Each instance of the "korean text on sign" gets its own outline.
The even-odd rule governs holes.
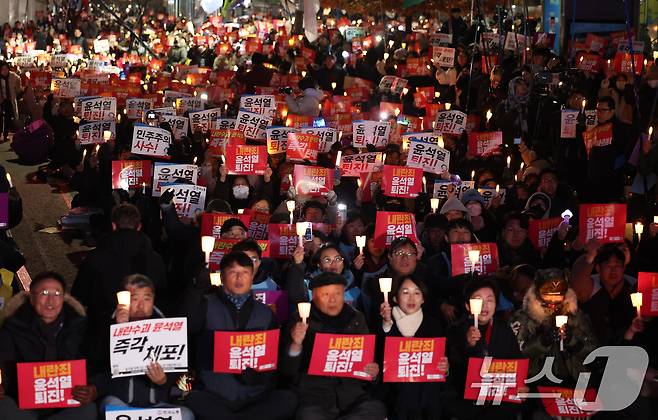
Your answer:
[[[36,409],[57,408],[76,407],[80,405],[78,401],[72,398],[72,388],[79,385],[86,385],[86,360],[72,360],[70,361],[56,361],[29,363],[18,363],[16,367],[18,383],[19,408],[24,409]]]
[[[261,372],[274,370],[277,366],[278,345],[280,329],[275,330],[242,332],[232,331],[215,331],[214,340],[214,362],[213,371],[220,373],[241,373],[248,368]]]
[[[51,90],[55,97],[65,97],[72,98],[80,96],[81,80],[72,78],[65,79],[52,79],[51,84]]]
[[[448,111],[439,111],[435,120],[434,131],[440,133],[461,135],[466,128],[467,117],[465,113],[455,110]]]
[[[152,362],[158,362],[166,372],[173,372],[186,371],[188,363],[187,324],[187,318],[163,318],[144,320],[112,325],[110,329],[110,364],[112,377],[135,376],[145,374],[147,366]]]
[[[488,357],[486,358],[469,358],[468,365],[464,396],[464,400],[476,400],[478,405],[482,405],[486,401],[494,401],[494,405],[503,402],[521,403],[523,401],[516,396],[517,389],[523,386],[528,372],[528,359],[494,359]]]
[[[205,207],[206,195],[206,188],[207,187],[187,184],[175,184],[164,187],[164,190],[172,190],[174,195],[173,198],[173,203],[179,216],[189,218],[195,217],[197,213],[203,212]]]
[[[211,128],[212,122],[216,120],[221,114],[221,108],[216,108],[195,112],[189,112],[189,118],[191,125],[192,132],[195,133],[199,132],[204,133],[208,132]]]
[[[317,162],[319,143],[319,137],[315,135],[293,132],[288,134],[287,147],[286,154],[288,161],[309,161],[314,163]]]
[[[653,317],[658,316],[658,273],[644,272],[640,272],[638,275],[638,292],[641,292],[643,297],[642,301],[641,312],[642,316]]]
[[[371,121],[353,121],[353,146],[365,148],[369,143],[377,148],[383,148],[388,144],[391,128],[387,122]]]
[[[83,101],[82,100],[80,112],[81,119],[91,121],[114,120],[116,117],[117,99],[113,97],[102,97]]]
[[[422,177],[423,171],[419,168],[385,165],[383,171],[382,186],[382,190],[385,195],[396,197],[409,198],[413,198],[418,196],[422,189]]]
[[[236,125],[235,129],[245,132],[245,137],[249,139],[260,140],[266,140],[266,128],[271,125],[273,118],[241,109],[238,114],[236,120]]]
[[[528,236],[535,249],[543,250],[547,248],[554,234],[557,230],[563,218],[558,217],[549,219],[529,220]]]
[[[334,170],[332,169],[315,166],[296,165],[294,167],[293,180],[297,194],[316,196],[326,196],[333,188],[333,184]]]
[[[268,238],[271,248],[271,258],[286,259],[293,255],[295,249],[298,245],[299,241],[296,231],[296,226],[288,224],[268,224]]]
[[[275,127],[270,127],[266,129],[267,148],[268,154],[274,154],[285,153],[287,149],[288,134],[298,131],[294,128],[290,127],[281,127],[277,126]]]
[[[449,170],[450,152],[447,150],[442,148],[435,144],[426,143],[421,141],[411,141],[409,144],[409,149],[407,159],[407,166],[421,169],[430,173],[441,174]]]
[[[438,369],[439,359],[445,356],[445,338],[386,337],[385,344],[383,375],[384,382],[445,382],[447,373]]]
[[[189,119],[184,117],[180,117],[175,115],[162,115],[162,113],[159,117],[160,122],[163,123],[165,122],[170,124],[171,129],[175,139],[179,139],[187,135]]]
[[[499,265],[498,252],[496,243],[475,243],[471,244],[451,244],[452,276],[470,273],[476,271],[481,274],[491,274],[495,273]],[[468,250],[479,250],[479,260],[473,264],[470,260]]]
[[[132,153],[145,155],[164,158],[168,158],[168,150],[172,140],[171,137],[171,133],[161,128],[151,127],[141,124],[136,124],[133,130],[132,146],[131,151]]]
[[[250,112],[267,116],[272,118],[276,117],[276,101],[274,95],[242,95],[240,98],[240,108]]]
[[[496,131],[494,132],[473,132],[468,135],[468,154],[474,156],[481,156],[485,157],[495,153],[500,153],[500,147],[503,143],[502,131]]]
[[[313,128],[308,128],[301,128],[301,132],[305,134],[309,134],[313,135],[318,136],[319,142],[318,153],[326,153],[330,151],[332,145],[338,140],[338,136],[336,128],[325,127],[321,127]]]
[[[100,121],[92,122],[80,125],[78,131],[78,137],[81,145],[90,145],[104,143],[104,131],[111,131],[111,138],[115,138],[116,128],[116,124],[114,120],[111,121]]]
[[[416,226],[415,218],[412,213],[400,212],[392,212],[378,211],[376,216],[375,231],[374,235],[375,239],[375,246],[382,248],[387,248],[397,237],[406,237],[417,243]]]
[[[266,146],[234,145],[229,144],[226,148],[226,163],[229,174],[263,174],[267,166],[267,155]]]
[[[583,243],[595,238],[602,242],[620,242],[624,241],[627,210],[626,204],[581,204],[579,211],[579,235]]]
[[[173,164],[161,162],[155,162],[153,174],[153,197],[160,197],[164,186],[173,184],[182,179],[190,182],[196,185],[198,176],[198,168],[196,165],[186,164]]]
[[[143,184],[147,185],[151,185],[151,162],[146,160],[122,160],[118,161],[112,161],[112,189],[123,189],[125,190],[141,188]]]
[[[343,156],[340,165],[341,176],[346,177],[359,177],[362,172],[373,172],[376,168],[381,166],[383,161],[383,157],[382,153],[375,152],[373,153],[365,153]]]
[[[375,338],[374,335],[350,335],[328,334],[316,333],[308,374],[312,375],[346,377],[365,379],[370,379],[370,377],[364,370],[365,366],[373,361],[374,357]]]
[[[145,112],[153,108],[153,99],[133,98],[128,98],[126,101],[126,107],[127,115],[126,115],[128,119],[136,119],[141,120],[143,117]]]
[[[113,406],[106,406],[104,420],[182,420],[181,408],[134,408],[126,409],[125,407]]]

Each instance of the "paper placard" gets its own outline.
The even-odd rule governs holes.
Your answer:
[[[72,389],[76,386],[87,384],[86,373],[86,360],[71,360],[69,361],[55,361],[28,363],[16,363],[16,370],[18,381],[18,390],[19,408],[23,410],[36,409],[65,408],[80,407],[80,402],[72,398]]]
[[[278,353],[278,348],[280,329],[264,331],[250,331],[246,332],[234,331],[214,331],[214,358],[213,371],[219,373],[226,373],[241,374],[245,369],[250,368],[258,372],[271,371],[277,369]]]

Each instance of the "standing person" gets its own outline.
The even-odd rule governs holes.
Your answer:
[[[286,334],[280,366],[281,371],[293,377],[300,404],[296,414],[296,420],[358,420],[362,419],[375,420],[383,420],[386,416],[386,411],[382,403],[371,398],[366,390],[367,382],[352,378],[345,378],[316,376],[307,374],[316,333],[341,334],[369,334],[364,315],[345,304],[344,297],[346,281],[339,273],[327,272],[313,278],[310,285],[313,295],[310,313],[307,323],[303,323],[297,313],[292,316],[290,332]],[[374,362],[365,366],[365,371],[374,381],[379,373],[379,366]]]
[[[13,297],[7,304],[5,310],[6,318],[0,329],[0,363],[3,381],[0,385],[0,415],[3,420],[95,420],[97,415],[95,401],[97,393],[95,385],[74,386],[72,396],[83,405],[76,408],[40,410],[20,410],[16,405],[18,389],[17,391],[16,363],[72,360],[84,358],[83,339],[87,326],[85,311],[81,304],[65,292],[65,279],[56,272],[43,272],[33,278],[29,292],[23,292]]]
[[[291,94],[286,94],[285,99],[289,113],[299,115],[317,117],[320,112],[320,101],[324,95],[322,91],[318,90],[316,81],[311,77],[305,77],[299,81],[298,85],[302,93],[299,97],[295,97]]]
[[[264,65],[266,57],[262,54],[256,52],[251,56],[252,65],[251,69],[245,73],[240,73],[236,75],[236,80],[245,87],[245,93],[254,95],[256,86],[269,86],[273,75],[274,71],[265,67]]]
[[[254,266],[252,260],[245,252],[235,251],[229,253],[222,258],[220,265],[222,284],[220,288],[210,290],[209,276],[206,274],[198,278],[194,288],[189,289],[183,307],[188,320],[188,333],[196,338],[196,359],[198,380],[203,385],[201,389],[194,389],[185,399],[185,405],[193,410],[198,419],[203,420],[271,419],[276,420],[288,419],[292,416],[296,405],[295,395],[289,391],[275,389],[276,377],[274,372],[257,372],[249,367],[238,374],[213,373],[213,339],[215,331],[263,331],[277,328],[274,315],[268,306],[254,299],[252,295],[252,287],[254,275]]]
[[[380,305],[381,327],[378,333],[378,346],[381,352],[384,345],[384,337],[407,337],[430,338],[445,336],[439,320],[424,313],[422,307],[428,294],[428,289],[420,279],[405,278],[394,292],[393,306],[386,302]],[[441,418],[442,408],[440,398],[443,386],[435,381],[426,383],[396,383],[388,384],[386,396],[389,403],[389,411],[396,414],[396,419],[401,420],[414,419],[437,420]],[[439,362],[438,368],[442,371],[448,371],[448,365],[447,358],[443,357]]]
[[[0,61],[0,112],[2,115],[2,141],[6,141],[10,130],[14,125],[19,116],[17,99],[22,93],[23,89],[20,77],[14,72],[10,71],[9,64],[5,61]]]

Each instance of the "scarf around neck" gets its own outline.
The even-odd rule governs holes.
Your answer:
[[[251,293],[248,293],[240,295],[225,293],[226,296],[229,301],[235,306],[237,310],[240,310],[249,297],[250,297]]]
[[[412,337],[415,335],[421,324],[423,319],[423,314],[422,309],[412,314],[408,315],[403,312],[398,306],[394,306],[392,310],[392,315],[395,321],[397,327],[401,334],[405,337]]]

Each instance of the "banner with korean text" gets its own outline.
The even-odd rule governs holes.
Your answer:
[[[214,331],[214,358],[213,371],[219,373],[226,373],[241,374],[245,369],[250,368],[258,372],[275,370],[277,366],[279,334],[279,328],[274,330],[241,332],[237,331]]]
[[[308,375],[348,377],[368,380],[372,378],[364,371],[365,366],[374,361],[375,335],[360,335],[330,334],[316,333],[314,343],[311,360],[309,366]]]
[[[18,382],[18,392],[19,406],[22,410],[78,407],[81,403],[71,397],[73,387],[87,384],[86,373],[86,360],[71,360],[69,361],[55,361],[28,363],[17,363],[16,367]]]
[[[445,347],[446,341],[445,337],[435,338],[393,337],[386,337],[383,367],[383,382],[446,382],[446,372],[438,369],[439,358],[445,357]]]

